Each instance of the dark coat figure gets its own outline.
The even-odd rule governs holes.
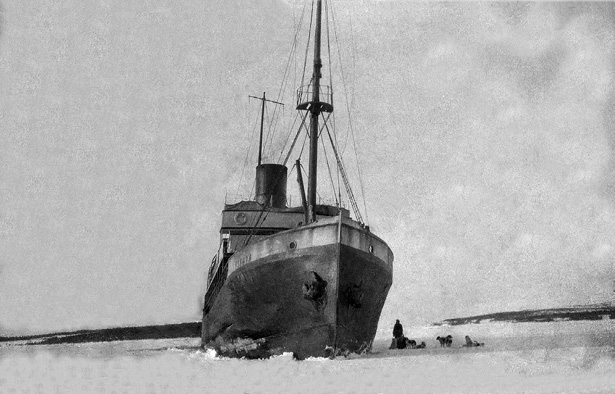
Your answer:
[[[393,329],[393,337],[397,339],[398,338],[403,337],[403,327],[399,320],[397,319]]]

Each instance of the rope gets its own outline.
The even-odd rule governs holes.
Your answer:
[[[264,147],[267,146],[268,142],[270,142],[268,151],[271,151],[271,144],[273,140],[272,130],[271,126],[272,126],[273,121],[269,121],[268,124],[267,133],[265,134],[265,138],[263,142],[263,154],[265,150]],[[265,118],[271,118],[269,115],[269,110],[265,104]]]
[[[325,13],[326,15],[325,22],[326,20],[327,39],[328,58],[329,72],[329,77],[330,97],[331,103],[329,104],[333,105],[333,84],[332,77],[333,71],[331,59],[331,52],[330,37],[328,11],[328,3],[330,2],[325,1]]]
[[[314,8],[314,1],[312,1],[311,13],[309,30],[304,59],[304,63],[301,82],[300,86],[301,88],[304,84],[305,79],[305,75],[307,64],[309,46],[311,39],[311,33],[313,20]]]
[[[299,118],[299,112],[296,112],[294,119],[290,127],[289,126],[289,131],[283,145],[282,144],[282,149],[280,149],[280,154],[277,161],[279,164],[280,162],[283,154],[286,149],[286,147],[290,138],[292,131],[295,130],[295,126],[298,118]],[[287,161],[293,146],[294,146],[294,141],[296,141],[296,136],[295,138],[288,153],[288,155],[283,163],[285,165]]]
[[[332,21],[333,19],[335,37],[338,50],[338,54],[340,66],[340,70],[342,77],[342,81],[344,88],[344,92],[346,100],[346,108],[348,113],[349,125],[350,133],[352,137],[354,151],[357,168],[363,203],[366,219],[367,221],[367,211],[365,195],[365,189],[360,166],[358,158],[358,152],[349,104],[347,89],[346,85],[345,74],[343,68],[343,64],[341,60],[341,54],[340,50],[339,39],[337,33],[336,23],[334,15],[332,11]],[[341,172],[345,183],[347,183],[345,171]],[[355,205],[356,203],[351,200],[351,204]],[[346,187],[349,188],[349,185]]]
[[[332,189],[335,201],[337,206],[339,207],[339,202],[337,199],[336,191],[330,164],[329,163],[328,157],[326,154],[326,147],[324,142],[325,141],[321,139],[321,143],[323,148],[323,156],[324,156],[328,171]]]
[[[265,221],[267,216],[270,211],[264,206],[260,211],[258,216],[253,226],[251,226],[252,229],[249,235],[244,241],[242,247],[242,248],[246,246],[256,232],[257,228],[258,228],[261,217],[263,217],[262,224]],[[264,218],[263,216],[264,213]]]
[[[306,126],[305,125],[305,121],[308,115],[307,111],[303,117],[302,122],[297,131],[297,132],[285,159],[282,164],[286,165],[294,147],[297,140],[301,132],[301,128]],[[306,133],[306,138],[309,133],[310,132]],[[307,131],[307,126],[306,129]]]
[[[342,176],[350,202],[357,220],[361,223],[364,223],[353,193],[348,180],[343,164],[339,155],[333,143],[333,140],[329,131],[328,125],[327,128],[327,133],[331,142],[333,149],[338,165],[338,167]]]
[[[289,80],[290,68],[291,62],[298,46],[298,39],[302,24],[303,24],[306,7],[304,4],[300,18],[299,23],[296,27],[292,45],[290,50],[281,84],[277,96],[276,101],[281,102]],[[273,136],[275,133],[280,116],[277,116],[277,106],[274,106],[274,109],[272,117],[272,122],[270,123],[267,135],[267,141],[271,135],[270,146],[270,150],[272,150],[271,145],[273,142]],[[289,130],[284,146],[285,146],[291,134]],[[292,131],[292,126],[288,129]],[[273,127],[273,133],[271,131]]]
[[[241,185],[244,178],[246,168],[247,168],[249,156],[251,149],[251,148],[254,144],[249,142],[248,146],[244,160],[244,165],[243,163],[242,169],[235,196],[236,199],[239,198],[239,190]],[[256,118],[254,122],[254,126],[250,135],[249,141],[253,141],[255,132],[258,126],[258,118]],[[250,97],[249,100],[250,102]]]

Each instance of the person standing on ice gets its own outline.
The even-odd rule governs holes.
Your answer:
[[[389,349],[395,349],[399,348],[398,344],[404,340],[403,331],[403,327],[400,322],[399,319],[397,319],[393,329],[393,337],[394,337],[391,342]]]
[[[397,319],[393,329],[393,337],[396,338],[403,337],[403,327],[399,319]]]

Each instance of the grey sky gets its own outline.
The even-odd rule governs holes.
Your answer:
[[[137,5],[105,0],[95,5],[4,0],[0,61],[0,333],[24,333],[92,327],[198,320],[206,270],[217,248],[220,213],[226,195],[233,196],[239,183],[248,194],[254,165],[251,161],[241,177],[256,111],[246,96],[277,91],[300,10],[278,1],[143,2]],[[354,127],[360,147],[369,221],[374,231],[388,242],[396,256],[394,282],[380,322],[386,326],[397,317],[408,323],[511,309],[555,306],[606,301],[613,277],[615,180],[613,113],[613,6],[609,3],[432,3],[428,2],[335,2],[346,55],[352,60],[345,67],[353,99]],[[347,162],[354,160],[347,148]]]

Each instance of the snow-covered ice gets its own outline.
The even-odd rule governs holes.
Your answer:
[[[451,326],[404,327],[407,337],[428,343],[426,349],[388,350],[388,332],[379,332],[371,354],[333,359],[314,358],[296,362],[289,353],[266,360],[251,360],[220,358],[211,351],[198,350],[199,338],[131,341],[71,345],[19,346],[5,344],[0,347],[0,393],[306,393],[468,393],[615,393],[615,332],[612,319],[601,321],[536,323],[485,323],[473,325]],[[484,348],[461,348],[465,334],[485,344]],[[440,348],[435,336],[451,334],[454,339],[452,348]]]

